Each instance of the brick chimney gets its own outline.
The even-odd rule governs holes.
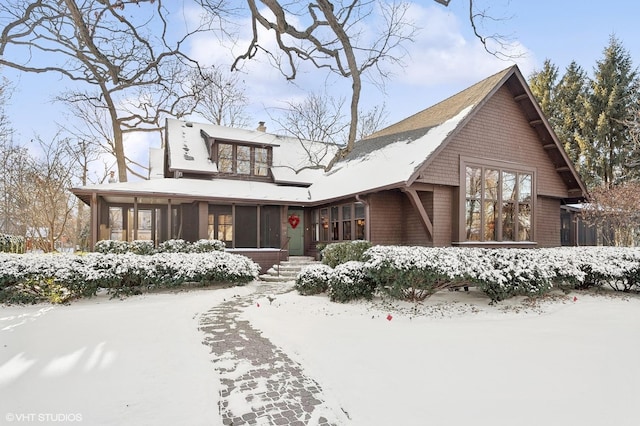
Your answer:
[[[258,131],[265,132],[266,132],[266,128],[265,123],[264,121],[260,121],[258,126],[256,130]]]

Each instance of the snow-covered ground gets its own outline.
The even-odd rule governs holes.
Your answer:
[[[78,301],[68,306],[48,305],[0,307],[0,424],[160,425],[220,425],[217,403],[219,383],[212,366],[208,348],[202,344],[203,337],[197,326],[200,315],[226,298],[250,292],[250,287],[236,287],[227,289],[196,290],[176,293],[150,294],[112,301],[106,296]]]
[[[307,370],[350,416],[354,425],[488,425],[493,426],[640,425],[640,297],[570,295],[548,297],[554,301],[535,305],[522,305],[522,299],[506,301],[495,307],[488,306],[489,299],[473,290],[469,292],[439,292],[421,306],[399,303],[385,304],[381,302],[343,305],[327,302],[327,296],[299,296],[293,292],[279,296],[273,304],[261,303],[245,312],[245,317]]]
[[[244,317],[305,368],[306,373],[321,385],[326,396],[348,414],[353,425],[638,425],[640,414],[640,296],[592,296],[581,293],[549,297],[547,302],[531,305],[516,299],[489,307],[487,297],[471,292],[440,292],[422,306],[377,300],[344,305],[329,302],[326,296],[300,296],[293,292],[277,295],[272,304],[262,295],[244,311]],[[47,424],[39,420],[58,420],[56,424],[119,425],[219,425],[217,401],[220,384],[198,325],[200,315],[231,296],[255,291],[254,286],[149,294],[116,301],[103,297],[79,301],[67,306],[0,307],[0,424]]]

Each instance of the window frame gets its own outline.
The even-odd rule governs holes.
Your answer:
[[[252,178],[268,180],[270,175],[270,169],[272,165],[272,159],[273,151],[271,146],[249,144],[223,140],[215,140],[212,145],[211,154],[211,159],[217,166],[219,175],[245,178],[249,177]],[[222,144],[231,146],[231,171],[220,171],[220,161],[219,148]],[[243,158],[243,155],[238,153],[239,150],[249,149],[249,159]],[[264,161],[264,155],[260,155],[257,159],[257,153],[266,154],[266,161]],[[244,164],[241,170],[239,164]]]
[[[458,244],[473,245],[527,246],[536,245],[536,192],[537,168],[515,163],[467,157],[460,157],[460,177],[458,218],[459,216]],[[516,177],[513,191],[517,193],[522,176],[530,176],[530,188],[529,201],[520,201],[517,194],[515,200],[510,198],[504,199],[504,174],[512,174]],[[478,240],[467,238],[467,202],[470,198],[479,202],[480,209],[479,213],[480,229]],[[479,197],[467,197],[467,168],[475,168],[480,169],[480,183],[481,187]],[[494,170],[498,171],[497,194],[495,199],[486,199],[485,194],[485,170]],[[520,240],[518,220],[520,205],[529,205],[529,240]],[[514,208],[514,215],[513,240],[505,239],[503,224],[504,219],[503,214],[504,206],[511,203]],[[496,209],[494,213],[495,220],[494,239],[487,239],[486,234],[485,202],[493,202]]]
[[[316,243],[328,243],[348,241],[357,241],[366,240],[367,231],[366,212],[367,204],[357,201],[352,202],[332,204],[314,208],[311,213],[312,221],[312,240]],[[360,205],[362,212],[358,214],[357,205]],[[345,234],[349,234],[350,239],[345,239]]]

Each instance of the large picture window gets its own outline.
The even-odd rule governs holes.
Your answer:
[[[533,207],[532,203],[533,185],[533,171],[515,170],[501,167],[478,165],[465,165],[464,170],[465,175],[464,184],[465,198],[464,203],[465,237],[468,242],[490,242],[494,241],[507,242],[532,242]]]

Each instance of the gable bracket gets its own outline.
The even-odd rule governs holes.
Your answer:
[[[416,190],[409,188],[405,188],[401,190],[408,196],[410,201],[413,206],[418,212],[421,219],[423,225],[427,231],[430,237],[433,238],[433,226],[431,220],[428,215]]]
[[[514,96],[514,100],[517,102],[519,102],[521,101],[529,98],[527,93],[525,93],[518,95]]]

